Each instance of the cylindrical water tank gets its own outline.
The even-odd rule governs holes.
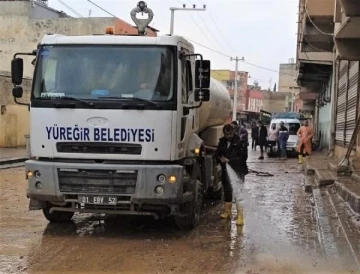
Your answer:
[[[231,99],[228,91],[224,85],[220,82],[211,77],[210,82],[210,102],[203,102],[200,109],[199,126],[199,130],[202,131],[207,128],[213,126],[223,125],[229,118],[231,113]]]

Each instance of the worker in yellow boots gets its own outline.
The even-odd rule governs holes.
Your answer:
[[[236,179],[233,183],[240,184],[239,189],[243,187],[245,175],[248,173],[247,160],[248,156],[247,145],[247,140],[246,140],[235,133],[235,129],[231,124],[226,124],[223,129],[224,137],[220,138],[217,148],[216,154],[217,158],[220,162],[222,170],[222,181],[224,193],[224,211],[221,215],[221,218],[226,219],[231,219],[231,212],[233,196],[233,191],[229,175],[229,171],[234,173]],[[238,197],[236,198],[237,204],[237,225],[241,226],[244,224],[242,207]]]

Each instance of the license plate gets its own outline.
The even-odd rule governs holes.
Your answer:
[[[294,149],[290,148],[285,149],[288,151],[292,151]]]
[[[79,203],[86,204],[105,205],[116,205],[117,203],[117,197],[103,196],[78,196],[78,199]]]

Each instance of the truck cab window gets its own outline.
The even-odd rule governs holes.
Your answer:
[[[186,63],[187,82],[187,86],[188,90],[189,93],[193,91],[193,79],[192,72],[191,61],[189,60],[187,60]]]
[[[43,71],[43,80],[41,84],[41,88],[43,91],[52,92],[55,90],[56,80],[56,75],[57,59],[53,58],[49,58],[44,62],[46,62],[47,70]]]
[[[191,62],[190,60],[183,60],[182,63],[182,102],[183,104],[187,104],[188,102],[190,92],[193,91],[192,75]]]

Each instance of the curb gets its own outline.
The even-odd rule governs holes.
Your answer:
[[[336,191],[341,198],[346,202],[347,202],[353,211],[359,214],[360,214],[360,195],[352,191],[344,184],[338,181],[334,181],[336,182],[334,183]]]
[[[10,158],[0,159],[0,167],[3,166],[11,165],[13,164],[22,163],[29,159],[28,157],[14,157]]]

